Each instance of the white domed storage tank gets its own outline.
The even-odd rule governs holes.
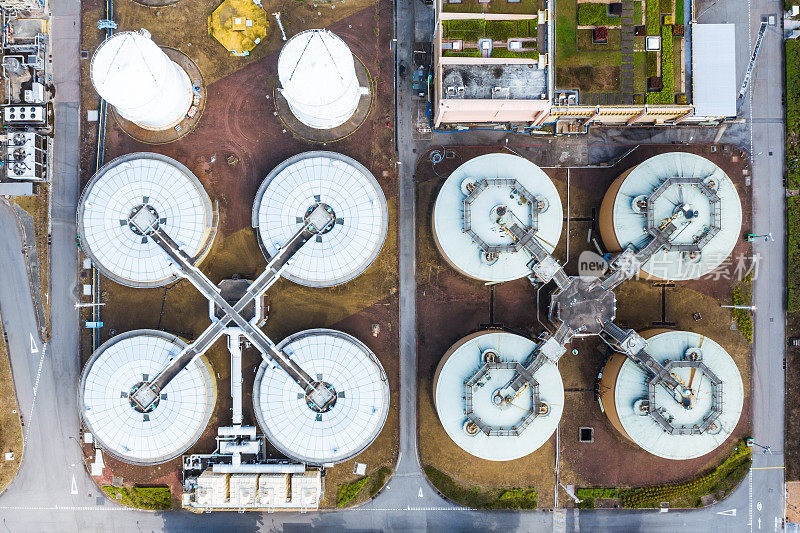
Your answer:
[[[313,29],[298,33],[285,43],[280,53],[278,61],[278,74],[281,86],[280,90],[296,118],[309,127],[319,129],[332,129],[346,122],[356,111],[360,97],[360,90],[355,68],[354,58],[348,46],[340,37],[325,29]]]
[[[388,226],[388,210],[386,200],[380,185],[368,169],[353,159],[337,153],[324,151],[313,151],[299,154],[284,161],[268,174],[256,194],[252,215],[252,226],[257,229],[259,242],[266,257],[273,257],[281,246],[287,242],[304,223],[304,218],[315,205],[324,204],[332,209],[336,222],[331,229],[309,241],[295,254],[282,275],[292,281],[306,286],[325,287],[345,283],[363,272],[377,258],[386,237]]]
[[[270,443],[287,457],[311,464],[339,463],[356,456],[369,446],[380,433],[387,418],[390,400],[388,378],[379,360],[367,346],[350,335],[330,329],[311,329],[294,334],[283,340],[278,346],[304,369],[309,375],[333,388],[337,399],[326,412],[318,412],[310,407],[303,392],[289,375],[280,368],[262,363],[257,372],[253,392],[254,411],[259,425]]]
[[[618,252],[632,245],[637,251],[643,248],[654,238],[648,227],[654,231],[670,221],[678,228],[669,238],[667,246],[642,265],[641,270],[648,276],[668,280],[683,280],[699,278],[715,270],[730,255],[741,236],[742,209],[738,193],[732,181],[722,169],[704,157],[686,152],[671,152],[654,156],[626,171],[612,183],[602,202],[599,219],[601,235],[607,251]]]
[[[171,60],[151,39],[149,32],[143,30],[139,32],[126,31],[117,33],[100,44],[93,56],[91,63],[91,81],[102,98],[112,105],[120,116],[147,130],[163,130],[173,127],[184,118],[193,101],[192,83],[184,69]]]
[[[216,386],[210,367],[203,356],[198,357],[169,382],[152,408],[146,412],[134,407],[130,399],[131,394],[140,386],[157,375],[169,361],[186,347],[186,343],[178,337],[156,330],[134,330],[108,339],[88,360],[81,374],[78,393],[79,411],[85,425],[106,453],[128,463],[147,465],[166,462],[180,455],[192,446],[204,432],[213,411],[216,397]]]
[[[691,459],[705,455],[724,443],[735,429],[742,411],[744,396],[743,383],[737,365],[725,349],[713,340],[697,333],[682,331],[651,330],[640,333],[647,341],[646,351],[663,365],[668,365],[668,371],[686,387],[686,393],[679,402],[675,393],[656,383],[651,395],[648,386],[648,376],[639,366],[622,354],[616,353],[611,356],[604,367],[600,383],[600,400],[603,410],[617,431],[649,453],[668,459],[681,460]],[[664,426],[650,411],[659,413],[668,426]],[[694,366],[681,366],[692,360]],[[711,419],[709,427],[702,428]]]
[[[433,235],[437,247],[449,264],[459,272],[469,277],[485,281],[502,282],[517,279],[531,274],[528,264],[532,257],[524,250],[487,254],[486,247],[511,246],[515,240],[497,224],[498,209],[504,209],[504,217],[513,222],[531,228],[535,226],[535,238],[546,251],[552,253],[560,237],[563,221],[563,212],[559,193],[551,180],[538,166],[519,156],[501,153],[494,153],[476,157],[464,163],[451,173],[440,189],[434,205],[433,218]]]
[[[134,222],[138,213],[145,208],[159,227],[163,227],[173,240],[182,245],[182,249],[197,262],[203,258],[211,246],[216,230],[214,208],[202,185],[190,170],[171,158],[158,154],[140,152],[121,156],[104,165],[87,184],[79,201],[77,219],[81,248],[103,274],[117,283],[134,287],[153,287],[165,285],[177,279],[176,271],[166,253],[150,238],[143,234]]]
[[[475,457],[493,461],[506,461],[521,458],[539,449],[554,433],[562,416],[564,404],[564,388],[558,368],[548,360],[533,373],[533,381],[527,381],[515,396],[502,389],[505,385],[520,375],[512,365],[519,363],[524,366],[536,346],[535,342],[523,336],[501,331],[481,331],[467,336],[457,342],[444,354],[435,371],[433,396],[438,417],[449,437],[461,448]]]

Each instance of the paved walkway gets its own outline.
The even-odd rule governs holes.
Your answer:
[[[620,79],[621,83],[622,103],[626,105],[634,104],[634,37],[633,0],[624,0],[621,18],[621,70]]]

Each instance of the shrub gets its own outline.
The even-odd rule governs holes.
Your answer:
[[[800,310],[800,198],[796,197],[792,197],[787,200],[787,307],[789,312],[795,312]]]
[[[645,23],[647,34],[654,36],[659,35],[660,17],[660,7],[659,0],[645,0]]]
[[[373,473],[370,477],[372,480],[370,484],[369,490],[369,494],[370,498],[375,496],[380,490],[386,482],[386,477],[391,474],[391,469],[385,466],[383,466]]]
[[[753,319],[750,311],[743,309],[732,309],[733,316],[737,323],[737,327],[750,344],[753,342]],[[751,295],[752,273],[746,276],[744,280],[735,287],[732,292],[732,305],[751,305]]]
[[[102,489],[107,495],[116,501],[124,505],[141,509],[154,510],[167,510],[171,509],[172,503],[171,492],[169,488],[165,486],[131,487],[125,487],[103,486]]]
[[[621,25],[621,17],[608,17],[607,4],[601,3],[583,3],[578,5],[578,16],[577,20],[578,25],[587,26],[617,26]]]
[[[789,39],[785,41],[786,89],[786,120],[787,144],[786,148],[787,186],[791,188],[800,188],[800,182],[800,126],[800,40]]]
[[[647,94],[647,104],[674,104],[674,66],[673,45],[672,26],[664,25],[661,29],[661,68],[662,88],[660,91]]]
[[[337,507],[344,507],[352,500],[356,497],[366,483],[370,478],[368,475],[353,482],[339,485],[337,493]]]

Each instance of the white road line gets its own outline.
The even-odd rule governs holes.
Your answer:
[[[28,418],[23,445],[27,444],[28,436],[32,423],[33,417],[37,396],[39,383],[44,359],[48,345],[45,343],[42,349],[33,391],[33,397],[30,414]]]

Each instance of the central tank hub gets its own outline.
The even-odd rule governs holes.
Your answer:
[[[148,235],[154,233],[158,228],[161,221],[157,209],[148,203],[144,203],[138,205],[131,210],[127,219],[127,223],[132,232],[141,236]]]
[[[334,387],[329,383],[322,381],[314,381],[310,386],[305,395],[305,399],[308,406],[311,410],[320,413],[329,412],[334,406],[337,399],[337,393]]]
[[[331,206],[322,202],[318,202],[308,207],[304,216],[304,222],[309,226],[311,230],[320,235],[327,233],[332,229],[336,222],[335,212]]]

